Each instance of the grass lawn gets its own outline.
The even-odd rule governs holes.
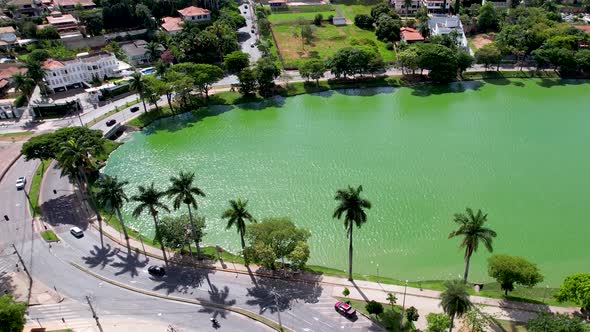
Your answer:
[[[44,240],[48,242],[52,242],[57,241],[59,240],[56,234],[51,230],[48,230],[41,232],[41,235]]]
[[[363,14],[370,15],[371,9],[372,6],[361,5],[357,4],[348,5],[340,4],[341,5],[337,5],[337,6],[342,12],[345,17],[351,21],[354,22],[354,18],[356,15]]]
[[[40,164],[35,172],[33,177],[31,180],[31,184],[28,195],[29,195],[30,203],[31,214],[34,216],[42,214],[38,205],[39,199],[39,193],[40,185],[43,175],[49,166],[51,160],[46,160]]]
[[[35,133],[32,131],[25,131],[23,132],[18,132],[6,133],[0,134],[0,137],[11,138],[20,138],[32,135]]]
[[[388,331],[398,332],[415,331],[413,324],[410,326],[406,325],[402,328],[400,328],[400,321],[402,309],[401,306],[394,305],[393,312],[389,304],[383,304],[384,309],[384,313],[378,316],[370,315],[367,311],[365,307],[367,302],[363,300],[358,300],[339,297],[339,301],[349,301],[352,306],[357,310],[357,313],[360,312],[372,318]]]
[[[322,14],[324,20],[327,20],[328,16],[337,14],[335,10],[327,11],[323,11],[315,12],[287,12],[273,13],[267,17],[272,24],[279,24],[284,23],[295,22],[300,19],[303,19],[307,21],[313,21],[313,20],[317,14]]]
[[[353,25],[340,26],[336,26],[329,24],[325,24],[320,27],[316,27],[314,34],[314,39],[311,45],[305,45],[305,51],[302,47],[301,39],[293,36],[294,31],[298,28],[293,25],[272,25],[273,30],[286,67],[297,67],[300,61],[309,55],[310,51],[318,52],[319,56],[323,59],[330,57],[339,49],[344,47],[353,46],[362,40],[374,41],[385,62],[393,62],[395,58],[394,50],[387,50],[385,43],[377,40],[373,31],[363,30]]]
[[[518,322],[503,320],[495,319],[494,321],[496,322],[501,331],[506,332],[525,332],[529,331],[526,328],[526,324]]]
[[[106,139],[105,138],[104,148],[104,152],[95,156],[95,159],[99,162],[105,162],[110,154],[111,153],[119,147],[122,143],[120,143]]]

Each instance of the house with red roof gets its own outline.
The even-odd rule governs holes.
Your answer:
[[[184,22],[193,22],[197,23],[211,20],[211,14],[209,10],[202,8],[194,6],[190,6],[176,11],[179,13],[180,17],[163,17],[161,26],[163,30],[164,30],[171,34],[175,34],[179,32],[183,29],[182,24]]]
[[[421,34],[421,33],[414,29],[409,27],[402,27],[400,30],[400,36],[402,41],[404,41],[409,44],[415,42],[424,41],[424,37]]]

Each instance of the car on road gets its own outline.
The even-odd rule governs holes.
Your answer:
[[[245,15],[248,13],[245,11],[242,13]]]
[[[251,43],[250,45],[252,48],[255,47],[255,43]]]
[[[254,34],[255,32],[255,30],[253,29],[251,29],[251,33]]]
[[[70,232],[74,237],[79,238],[83,237],[84,235],[83,231],[78,227],[72,227],[71,229],[70,227]]]
[[[116,122],[116,120],[115,119],[111,119],[107,121],[106,124],[106,125],[110,127],[111,126],[113,126]]]
[[[350,305],[344,302],[339,301],[335,303],[334,307],[336,311],[345,316],[349,318],[354,317],[356,314],[356,310]]]
[[[133,114],[134,113],[138,111],[139,111],[139,107],[137,106],[133,107],[131,107],[130,110]]]
[[[26,178],[24,177],[19,177],[16,182],[16,189],[19,190],[24,189],[26,182]]]
[[[148,268],[148,273],[155,276],[160,277],[164,276],[166,273],[165,274],[165,269],[162,267],[154,265],[153,265]]]
[[[248,5],[244,5],[244,8],[247,9],[248,7]]]

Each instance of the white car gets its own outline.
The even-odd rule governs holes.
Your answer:
[[[19,190],[24,189],[26,182],[26,178],[24,177],[19,177],[16,182],[16,189]]]
[[[78,238],[83,237],[84,235],[83,231],[78,227],[73,227],[71,228],[70,229],[70,233],[74,236]]]

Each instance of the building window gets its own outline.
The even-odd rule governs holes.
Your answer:
[[[58,75],[54,72],[52,73],[54,77]]]

